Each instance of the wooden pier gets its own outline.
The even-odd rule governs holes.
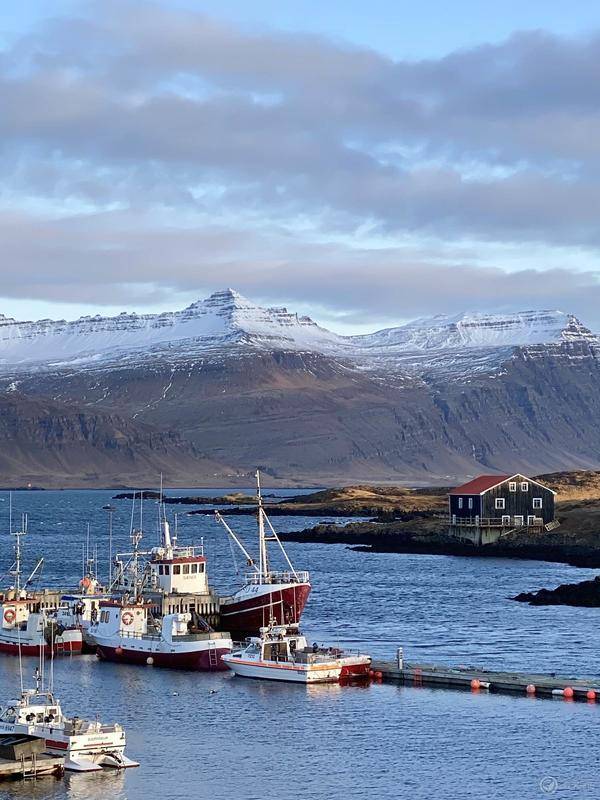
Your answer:
[[[544,697],[561,697],[565,699],[600,703],[600,680],[596,679],[575,678],[546,674],[494,671],[468,666],[441,666],[437,665],[408,663],[400,658],[396,661],[373,661],[372,668],[376,676],[387,682],[397,682],[414,687],[433,687],[475,691],[482,691]]]

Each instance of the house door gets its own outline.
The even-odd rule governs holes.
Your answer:
[[[514,518],[514,525],[518,527],[523,526],[524,522],[524,516],[522,515],[515,515]]]

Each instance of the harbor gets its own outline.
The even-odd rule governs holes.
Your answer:
[[[485,730],[492,717],[509,713],[505,702],[516,703],[517,714],[530,716],[527,691],[521,689],[525,677],[562,665],[573,675],[590,673],[594,649],[581,634],[592,610],[575,611],[584,627],[580,629],[560,611],[552,649],[527,622],[547,612],[510,603],[505,599],[527,575],[532,581],[547,582],[551,573],[559,581],[574,570],[564,565],[510,563],[500,572],[484,562],[451,561],[440,557],[372,555],[369,559],[342,546],[285,544],[292,566],[309,572],[313,590],[302,616],[303,649],[311,651],[314,641],[373,655],[373,680],[346,685],[318,684],[301,688],[270,680],[245,680],[226,670],[203,672],[162,668],[146,662],[139,666],[98,659],[94,653],[68,654],[54,660],[55,678],[69,712],[119,722],[127,732],[127,754],[140,763],[139,769],[105,771],[87,776],[67,771],[63,780],[66,789],[84,780],[115,787],[115,797],[138,795],[157,768],[170,772],[169,760],[181,745],[183,728],[209,749],[215,765],[250,754],[242,740],[227,740],[225,732],[233,722],[247,733],[255,723],[284,725],[291,736],[302,739],[302,718],[323,736],[342,714],[360,714],[372,736],[383,729],[393,742],[391,710],[410,717],[401,724],[422,727],[424,707],[454,716],[469,712]],[[109,494],[85,494],[65,493],[33,493],[17,497],[31,508],[29,531],[22,544],[27,563],[34,561],[44,541],[45,568],[39,584],[51,592],[78,582],[82,569],[81,552],[67,551],[61,542],[72,538],[74,527],[63,533],[57,503],[68,504],[69,515],[83,532],[90,518],[99,553],[109,540],[101,508]],[[235,588],[246,572],[247,563],[232,571],[230,539],[219,522],[203,517],[180,515],[177,547],[192,546],[202,537],[210,585]],[[112,532],[116,552],[131,552],[128,525],[130,502],[121,503]],[[458,581],[484,614],[495,614],[492,625],[462,612],[460,604],[450,599]],[[0,659],[0,684],[5,698],[18,679],[18,658],[5,656]],[[570,703],[542,703],[532,715],[551,728]],[[257,539],[256,519],[235,520],[234,528],[250,552]],[[308,757],[325,789],[335,791],[318,753]],[[217,771],[210,767],[201,789],[220,798]],[[286,768],[292,771],[295,757],[284,733],[281,750]],[[155,501],[146,501],[146,537],[155,548],[150,531]],[[519,678],[517,691],[507,694],[501,677]],[[541,680],[537,680],[535,697],[554,697]],[[277,519],[276,529],[302,523],[301,518]],[[411,658],[402,661],[403,674],[398,673],[397,645]],[[380,742],[380,756],[367,747],[370,759],[382,758],[389,746]],[[459,664],[491,664],[490,671],[463,667]],[[164,728],[160,736],[148,736],[159,720]],[[323,756],[337,752],[333,742],[324,747]],[[36,659],[22,659],[28,675]],[[581,699],[578,683],[571,681],[575,700]],[[527,630],[526,638],[515,639],[519,625]],[[504,641],[502,656],[495,648],[498,636]],[[190,779],[186,792],[193,793],[199,786]],[[251,767],[246,766],[250,779],[259,779]],[[172,745],[160,745],[167,731]],[[187,759],[198,751],[186,745]],[[558,678],[551,688],[565,688]],[[243,787],[229,776],[228,785]],[[475,678],[481,682],[476,690],[470,684]],[[425,651],[432,658],[415,657]],[[513,668],[502,673],[502,663]],[[574,635],[578,646],[568,645]],[[425,667],[445,663],[450,667]],[[206,730],[213,741],[207,745]],[[315,717],[315,703],[321,716]]]

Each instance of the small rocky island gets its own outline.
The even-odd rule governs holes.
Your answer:
[[[534,592],[524,592],[512,598],[519,602],[525,602],[531,605],[563,605],[581,607],[600,607],[600,575],[593,579],[581,582],[561,585],[554,589],[547,589],[543,588]]]

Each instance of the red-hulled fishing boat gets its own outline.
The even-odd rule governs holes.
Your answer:
[[[219,513],[215,512],[216,518],[225,528],[228,534],[243,553],[251,570],[245,577],[244,585],[231,596],[220,598],[221,624],[235,635],[256,634],[263,627],[273,623],[279,625],[289,625],[298,624],[311,590],[310,577],[308,571],[297,571],[292,564],[264,509],[262,501],[259,472],[257,472],[257,513],[259,548],[259,560],[257,564],[239,538]],[[282,552],[287,568],[283,572],[270,569],[268,542],[276,542]]]

